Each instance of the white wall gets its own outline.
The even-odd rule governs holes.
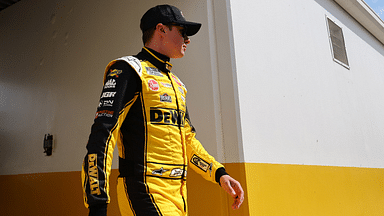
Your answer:
[[[212,33],[215,22],[214,17],[220,18],[220,13],[226,16],[225,3],[223,8],[215,8],[213,2],[200,0],[190,1],[141,1],[139,5],[138,1],[58,1],[21,1],[0,12],[0,118],[0,175],[47,172],[79,171],[86,152],[85,148],[102,88],[102,80],[104,69],[108,62],[120,56],[136,54],[142,46],[139,22],[143,13],[151,7],[164,2],[180,7],[187,19],[204,23],[198,35],[192,37],[192,43],[188,46],[187,55],[183,59],[171,61],[174,65],[173,71],[181,78],[188,88],[188,105],[192,121],[198,132],[198,136],[208,151],[222,162],[226,160],[225,153],[229,151],[228,161],[237,160],[240,154],[236,143],[234,154],[231,147],[224,149],[225,142],[231,144],[238,141],[236,124],[221,125],[236,118],[228,111],[235,109],[234,103],[226,100],[223,104],[229,103],[229,108],[223,108],[224,112],[229,112],[225,120],[220,120],[222,111],[219,90],[218,75],[211,72],[216,67],[210,60],[220,54],[210,44],[217,37]],[[52,156],[46,157],[43,151],[43,139],[46,132],[54,135],[54,148]],[[228,74],[229,82],[224,77],[219,80],[232,83],[232,65],[222,70]],[[231,85],[228,90],[230,100],[236,100]],[[221,130],[231,131],[235,128],[225,140]],[[224,19],[224,32],[228,33],[228,22]],[[214,10],[218,11],[219,15],[209,14]],[[117,167],[116,153],[113,168]],[[225,67],[228,63],[224,62],[218,64]]]
[[[380,43],[337,4],[330,0],[266,1],[255,1],[237,0],[231,1],[240,108],[242,135],[246,162],[323,165],[375,167],[384,167],[382,156],[384,152],[383,140],[384,128],[384,46]],[[334,20],[343,30],[350,66],[348,70],[332,60],[326,21],[326,15]]]
[[[380,157],[384,151],[381,143],[384,125],[383,89],[384,47],[339,6],[330,0],[298,1],[231,1],[209,0],[181,1],[176,0],[168,2],[182,9],[187,19],[204,23],[201,32],[192,38],[185,58],[171,61],[174,65],[173,70],[188,87],[188,105],[192,121],[198,132],[198,137],[209,152],[222,162],[252,162],[377,167],[383,167]],[[0,175],[43,172],[79,171],[101,89],[103,70],[109,61],[120,56],[137,53],[141,48],[140,17],[147,9],[163,2],[153,1],[134,2],[130,1],[56,1],[22,1],[0,12],[0,149]],[[343,28],[350,65],[349,71],[332,60],[326,25],[326,15]],[[45,133],[54,134],[55,147],[52,157],[44,157],[42,145]]]

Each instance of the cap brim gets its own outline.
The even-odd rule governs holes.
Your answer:
[[[184,26],[185,26],[187,30],[186,32],[187,36],[192,36],[196,34],[200,29],[202,24],[200,23],[191,22],[185,21],[184,22],[180,21],[182,22],[178,22],[176,23]]]

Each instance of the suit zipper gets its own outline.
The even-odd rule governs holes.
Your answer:
[[[171,75],[170,77],[170,72],[167,73],[168,78],[170,81],[172,85],[172,88],[175,94],[176,103],[178,116],[177,122],[178,120],[178,125],[182,142],[182,145],[185,145],[185,143],[183,143],[182,136],[182,132],[181,127],[182,119],[180,111],[179,106],[176,89],[172,80]],[[186,212],[186,208],[187,208],[183,193],[182,189],[184,184],[184,180],[183,180],[185,173],[185,166],[183,166],[183,172],[181,178],[181,186],[180,191],[182,198],[184,206],[184,212]],[[186,157],[185,152],[183,152],[183,157]]]
[[[184,205],[184,212],[186,212],[186,204],[183,194],[182,197]]]

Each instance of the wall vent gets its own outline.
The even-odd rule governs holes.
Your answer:
[[[327,17],[328,32],[331,48],[333,59],[338,63],[349,69],[349,64],[346,51],[346,48],[343,35],[342,28],[340,27],[334,22],[329,18]]]

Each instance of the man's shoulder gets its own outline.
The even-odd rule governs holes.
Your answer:
[[[126,56],[119,58],[113,61],[120,62],[124,62],[128,64],[131,68],[135,70],[138,74],[140,77],[142,74],[142,68],[141,63],[139,59],[133,56]]]
[[[141,77],[142,73],[141,65],[139,60],[133,56],[124,56],[126,57],[121,57],[114,60],[110,62],[107,66],[105,70],[104,77],[104,83],[109,77],[120,78],[136,77],[140,79],[139,77]],[[133,74],[137,74],[137,76],[132,76]]]
[[[142,74],[142,69],[141,64],[139,59],[134,56],[123,56],[125,57],[121,57],[114,60],[109,63],[106,68],[106,76],[114,70],[116,70],[121,73],[135,73],[139,75],[140,77]]]

